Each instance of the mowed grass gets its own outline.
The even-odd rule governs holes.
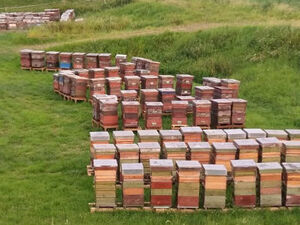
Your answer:
[[[95,201],[91,177],[87,177],[85,167],[89,162],[89,131],[98,129],[91,127],[92,112],[90,103],[76,104],[64,101],[52,91],[52,73],[23,71],[19,67],[19,55],[11,50],[11,38],[18,40],[18,45],[29,44],[15,33],[5,33],[0,35],[4,54],[0,59],[0,175],[0,224],[161,224],[300,224],[300,209],[278,211],[258,210],[244,210],[234,209],[227,212],[212,210],[188,214],[181,213],[119,212],[89,214],[88,203]],[[266,128],[300,128],[299,64],[300,30],[287,27],[263,28],[247,27],[245,28],[222,28],[203,32],[189,33],[167,33],[156,36],[145,36],[122,40],[107,40],[55,47],[50,49],[74,51],[124,53],[130,56],[141,56],[161,61],[161,74],[189,73],[195,75],[195,81],[200,83],[203,76],[231,77],[241,80],[241,89],[240,96],[248,100],[247,126]],[[164,128],[169,128],[169,122],[165,121]]]

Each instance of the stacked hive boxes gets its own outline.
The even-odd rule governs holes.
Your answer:
[[[283,144],[283,151],[282,149],[285,158],[285,162],[300,162],[300,141],[284,141]]]
[[[120,63],[119,68],[120,66],[120,75],[124,80],[124,77],[128,76],[132,76],[136,74],[134,73],[135,65],[134,63],[126,62],[122,62],[124,63]]]
[[[95,189],[96,207],[116,207],[116,180],[117,166],[118,168],[117,162],[115,159],[105,160],[101,160],[97,159],[99,160],[94,160],[94,166],[95,174],[94,179]]]
[[[60,69],[71,69],[72,67],[72,53],[68,52],[61,52],[59,55],[59,65]]]
[[[140,77],[136,76],[126,76],[124,77],[125,85],[125,89],[128,90],[136,90],[138,93],[140,89]]]
[[[202,164],[203,168],[204,192],[204,208],[225,208],[226,195],[227,175],[227,171],[224,165],[220,165]]]
[[[207,100],[194,100],[193,103],[193,125],[196,126],[204,127],[209,128],[211,123],[211,102]]]
[[[232,106],[231,123],[234,125],[244,125],[246,119],[246,115],[247,101],[242,99],[230,99],[231,102],[232,100]]]
[[[261,129],[253,128],[245,128],[247,129],[242,129],[246,132],[248,140],[249,139],[264,138],[266,137],[266,133]]]
[[[233,89],[221,86],[218,86],[214,88],[214,99],[226,99],[233,98]]]
[[[221,86],[229,88],[233,90],[232,94],[232,98],[238,98],[239,91],[240,81],[233,79],[221,79]]]
[[[181,135],[180,131],[176,130],[159,130],[160,135],[161,145],[163,146],[164,143],[169,142],[181,142],[182,140],[182,133]]]
[[[127,55],[121,54],[116,54],[115,59],[115,63],[118,68],[120,65],[120,63],[126,63],[127,61]]]
[[[75,75],[82,77],[89,78],[88,70],[86,69],[77,69],[75,70],[74,71]]]
[[[217,142],[226,142],[226,134],[223,130],[219,129],[213,129],[209,130],[203,130],[204,136],[204,140],[210,143]]]
[[[118,127],[118,101],[114,99],[108,99],[106,100],[101,100],[99,101],[100,113],[100,123],[103,125],[101,126],[114,127]]]
[[[213,87],[220,86],[221,84],[221,80],[219,78],[211,77],[203,77],[203,86],[208,86]]]
[[[89,79],[100,78],[105,78],[104,69],[100,68],[94,68],[87,70],[89,71],[88,73]]]
[[[213,101],[212,99],[212,104],[211,121],[212,125],[214,128],[218,128],[218,126],[225,125],[230,125],[231,123],[231,111],[232,103],[230,100],[224,99],[214,99]]]
[[[141,89],[141,97],[140,102],[142,107],[143,113],[145,110],[145,103],[148,102],[158,102],[158,90],[154,89]]]
[[[119,99],[121,96],[121,91],[120,93],[122,83],[122,79],[119,77],[108,77],[107,79],[106,77],[107,83],[107,93],[110,95],[116,95]]]
[[[113,135],[114,143],[117,144],[130,144],[134,143],[134,133],[131,131],[113,131]]]
[[[45,66],[45,52],[43,51],[32,51],[31,54],[31,67],[34,68],[44,68]]]
[[[237,149],[235,145],[233,143],[229,142],[225,142],[223,143],[212,143],[213,148],[212,157],[212,162],[214,162],[214,164],[221,164],[225,166],[228,172],[231,172],[231,166],[230,164],[231,160],[235,160],[236,158],[237,153]]]
[[[72,63],[73,69],[83,69],[84,67],[85,57],[85,53],[80,53],[76,52],[78,53],[73,53],[72,56]]]
[[[265,129],[264,131],[266,132],[266,136],[269,137],[275,137],[280,140],[288,140],[288,134],[283,130],[277,130]]]
[[[86,59],[85,62],[85,68],[90,69],[99,67],[98,66],[98,54],[94,53],[87,53],[85,59]]]
[[[202,129],[200,127],[196,127],[196,126],[194,127],[182,127],[181,126],[180,131],[183,137],[183,139],[185,143],[192,142],[201,142],[202,140]]]
[[[138,95],[137,91],[133,90],[122,90],[120,91],[121,93],[121,97],[122,101],[137,101],[137,95]]]
[[[158,87],[158,77],[153,75],[144,75],[146,76],[141,76],[141,88],[144,89],[157,89]]]
[[[173,88],[174,80],[174,76],[170,75],[159,75],[158,78],[159,78],[158,85],[159,88]]]
[[[63,93],[68,96],[72,95],[71,94],[72,88],[76,89],[75,88],[75,86],[73,88],[73,85],[75,85],[75,82],[72,81],[78,77],[76,77],[72,74],[65,73],[64,75],[63,73],[63,86],[62,93]],[[83,96],[83,93],[82,94]]]
[[[46,68],[48,69],[52,69],[54,70],[58,69],[59,65],[59,52],[51,51],[46,53]]]
[[[121,165],[122,171],[122,175],[123,183],[122,181],[123,202],[123,207],[143,207],[144,205],[144,186],[143,177],[144,179],[143,165],[140,163],[124,163]]]
[[[101,111],[100,104],[101,99],[102,101],[101,107],[103,108],[105,105],[105,101],[111,100],[116,101],[117,101],[117,97],[113,95],[99,94],[94,94],[92,98],[93,112],[93,119],[100,122]],[[111,119],[114,123],[111,124],[115,124],[118,117],[116,117],[116,112],[113,111],[108,108],[110,107],[105,107],[104,111],[103,111],[102,115],[106,115],[104,119]],[[109,103],[115,108],[111,108],[115,110],[117,106],[118,105],[113,105],[113,102]],[[110,115],[110,113],[112,113],[111,117],[109,117]]]
[[[256,163],[252,160],[232,160],[231,163],[233,175],[234,191],[234,205],[238,206],[239,207],[255,207],[256,203]]]
[[[157,130],[138,130],[137,133],[139,142],[160,142],[160,139],[159,134]]]
[[[258,162],[259,156],[259,144],[253,139],[237,139],[233,141],[233,142],[238,149],[238,159],[251,159],[255,161],[256,162]]]
[[[193,113],[193,101],[196,99],[192,96],[176,96],[177,100],[183,101],[187,101],[188,102],[187,113]]]
[[[260,206],[281,206],[282,204],[282,193],[281,189],[282,183],[282,168],[280,164],[275,162],[274,163],[270,162],[272,163],[257,163],[258,174],[259,188],[258,193],[259,191],[259,200]]]
[[[176,85],[176,95],[183,96],[190,96],[192,93],[192,89],[194,76],[186,74],[177,74],[176,76],[177,80]]]
[[[123,125],[123,129],[126,128],[138,128],[139,126],[139,113],[140,105],[138,101],[122,101],[122,113]]]
[[[214,89],[213,87],[207,86],[196,86],[195,89],[195,98],[198,100],[209,100],[213,99]]]
[[[140,151],[140,162],[143,164],[144,168],[144,173],[147,178],[150,174],[150,159],[159,159],[160,155],[160,150],[161,150],[160,146],[158,142],[140,142],[138,144]]]
[[[151,177],[151,206],[155,208],[170,208],[172,205],[172,174],[173,164],[172,160],[164,159],[150,159]]]
[[[232,142],[237,139],[246,139],[246,133],[241,129],[225,129],[223,130],[226,134],[227,138],[227,142]]]
[[[190,159],[193,160],[200,162],[202,164],[209,164],[211,161],[211,157],[212,149],[211,145],[207,142],[189,142],[188,144],[188,148],[190,156]]]
[[[284,205],[289,206],[300,206],[300,163],[282,163],[283,169],[283,185],[285,197],[284,201]]]
[[[87,83],[88,79],[83,77],[73,76],[71,78],[71,96],[74,97],[84,99],[86,99]]]
[[[89,96],[91,100],[93,98],[91,97],[95,94],[105,94],[106,90],[105,89],[105,78],[95,78],[93,79],[89,79],[89,89],[90,93]]]
[[[147,62],[145,64],[145,69],[150,71],[151,74],[157,76],[159,75],[159,72],[160,62],[153,61],[151,60],[147,60]]]
[[[276,138],[272,137],[268,138],[258,138],[256,139],[259,144],[260,144],[261,158],[261,162],[281,162],[281,149],[282,145],[280,141]]]
[[[31,54],[32,50],[26,49],[24,49],[20,51],[21,63],[21,67],[26,68],[31,68]]]
[[[109,53],[102,53],[98,55],[98,63],[99,67],[104,69],[106,67],[110,67],[111,65],[111,54]]]
[[[108,77],[119,77],[119,67],[115,67],[117,66],[113,67],[106,67],[104,68],[105,76]]]
[[[162,89],[158,89],[159,93],[159,98],[160,100],[163,104],[163,112],[166,113],[170,113],[172,110],[172,105],[171,103],[174,99],[175,101],[175,90],[172,88],[160,88]]]
[[[186,101],[173,101],[171,102],[172,106],[172,126],[187,126],[187,114],[188,102]]]
[[[163,104],[160,102],[146,102],[145,105],[145,128],[148,129],[161,129],[162,127],[162,114]]]
[[[300,129],[286,129],[285,131],[287,132],[290,140],[300,141]]]
[[[177,173],[178,186],[177,195],[177,208],[198,208],[199,206],[199,201],[200,179],[200,174],[201,166],[199,162],[197,161],[176,161]]]

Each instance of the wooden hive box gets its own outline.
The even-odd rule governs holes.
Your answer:
[[[81,98],[85,99],[86,98],[87,86],[88,79],[83,77],[75,76],[71,76],[71,96],[74,97]]]
[[[105,99],[100,99],[99,103],[100,111],[100,123],[104,126],[110,127],[114,127],[118,126],[118,101],[114,99],[109,99],[103,100]]]
[[[105,78],[104,69],[100,68],[90,68],[88,71],[88,75],[89,79],[101,78]]]
[[[196,161],[197,161],[202,164],[207,164],[211,163],[212,153],[212,149],[211,145],[207,142],[188,142],[188,150],[190,155],[190,159]]]
[[[176,96],[176,99],[182,101],[186,101],[188,102],[187,113],[193,113],[193,100],[195,100],[195,97],[191,96]]]
[[[247,139],[265,138],[266,137],[266,133],[261,129],[253,128],[244,128],[243,130],[245,131],[247,135]]]
[[[151,60],[147,60],[145,64],[145,69],[150,71],[150,73],[156,76],[160,75],[159,74],[160,62],[155,61]]]
[[[157,130],[138,130],[137,133],[139,141],[140,142],[160,142],[160,138],[159,134]]]
[[[135,72],[135,64],[130,62],[123,62],[119,64],[120,70],[120,75],[124,80],[124,77],[128,76],[132,76],[136,75]]]
[[[121,93],[120,90],[121,92],[122,79],[119,77],[108,77],[106,78],[107,84],[107,93],[110,95],[115,95],[119,98],[121,97]]]
[[[20,60],[21,64],[21,67],[26,68],[31,68],[31,54],[32,50],[26,49],[22,49],[20,52],[20,56],[21,62]]]
[[[48,51],[50,52],[46,52],[46,65],[47,69],[56,69],[54,70],[58,69],[59,65],[59,52],[53,51]]]
[[[53,90],[55,91],[59,91],[59,74],[58,73],[54,73],[53,76]]]
[[[44,68],[45,66],[45,51],[33,51],[35,50],[31,51],[31,67],[34,68]]]
[[[233,98],[233,89],[226,87],[221,86],[218,86],[214,87],[214,99],[226,99]]]
[[[144,172],[145,176],[149,176],[150,174],[150,159],[158,159],[160,158],[161,148],[159,143],[157,142],[140,142],[138,144],[140,151],[140,162],[143,164],[144,168]]]
[[[116,66],[112,67],[114,66],[110,66],[108,67],[104,67],[104,69],[105,77],[109,78],[110,77],[120,77],[119,73],[120,69],[120,68]]]
[[[89,133],[90,137],[90,145],[92,146],[94,144],[109,144],[110,140],[110,137],[109,132],[105,131],[94,131]]]
[[[86,78],[89,78],[88,71],[87,69],[75,69],[74,71],[75,75]]]
[[[172,75],[159,75],[158,78],[159,78],[158,83],[158,87],[161,88],[173,88],[174,82],[174,76]]]
[[[275,137],[279,139],[280,140],[288,140],[288,136],[287,132],[286,132],[283,130],[278,130],[268,129],[264,129],[265,133],[266,131],[266,136],[269,137]]]
[[[180,131],[183,137],[185,143],[192,142],[201,142],[202,140],[202,132],[203,132],[201,128],[196,126],[192,126],[194,127],[182,127],[181,126]]]
[[[139,161],[139,148],[137,144],[116,144],[118,158],[119,166],[120,166],[124,163],[138,163]]]
[[[135,136],[133,132],[131,131],[113,131],[113,136],[115,145],[116,144],[130,144],[134,143],[134,136]]]
[[[203,128],[210,128],[211,122],[211,102],[207,100],[194,100],[193,103],[193,125],[195,126],[199,126]]]
[[[259,156],[259,143],[254,139],[235,139],[233,142],[238,149],[238,159],[244,160],[247,159],[251,159],[255,161],[256,162],[258,162]]]
[[[196,100],[209,100],[213,99],[214,89],[213,87],[207,86],[196,86],[195,89],[195,96]]]
[[[226,142],[226,133],[221,129],[213,129],[209,130],[203,130],[204,138],[204,140],[210,143],[210,144],[214,142]]]
[[[171,88],[161,88],[157,90],[159,91],[159,99],[163,104],[163,112],[166,113],[171,113],[172,111],[172,105],[171,103],[174,99],[175,101],[175,89]]]
[[[228,172],[231,172],[231,160],[235,160],[237,155],[237,149],[235,145],[233,143],[229,142],[218,142],[216,143],[212,143],[213,150],[212,153],[212,162],[215,164],[220,164],[225,166]]]
[[[175,161],[178,160],[186,160],[187,149],[187,145],[183,142],[166,142],[163,144],[162,153],[163,158],[170,159],[173,161],[173,175],[175,175]]]
[[[283,141],[282,153],[284,157],[283,157],[285,162],[291,163],[296,162],[300,162],[300,141]]]
[[[59,55],[59,68],[64,70],[65,69],[72,69],[72,53],[70,52],[61,52]]]
[[[136,76],[150,75],[150,71],[149,70],[141,69],[135,69],[134,73],[135,73]]]
[[[193,84],[194,76],[187,74],[177,74],[176,77],[177,81],[176,82],[176,95],[183,96],[190,96],[192,93],[192,88]]]
[[[183,140],[182,134],[181,134],[179,130],[159,130],[160,135],[161,145],[164,146],[162,145],[166,142],[182,142]]]
[[[233,96],[231,97],[235,98],[238,98],[240,83],[241,82],[235,79],[221,79],[221,86],[228,87],[226,88],[231,88],[233,91]]]
[[[125,89],[128,90],[135,90],[139,92],[140,88],[140,77],[136,76],[126,76],[124,77],[125,85]]]
[[[144,89],[157,89],[158,87],[158,77],[153,75],[145,75],[141,76],[141,88]]]
[[[91,159],[115,159],[116,157],[116,148],[114,144],[93,144],[91,147]]]
[[[150,159],[151,179],[151,206],[155,208],[168,208],[172,207],[172,174],[173,164],[172,160],[164,159]]]
[[[140,103],[137,101],[122,101],[122,112],[123,128],[138,128],[139,126],[139,117]]]
[[[135,90],[122,90],[120,91],[121,93],[121,97],[122,101],[137,101],[138,92]]]
[[[124,63],[127,62],[127,55],[123,54],[116,54],[115,59],[115,63],[118,68],[120,65],[120,63]]]
[[[286,129],[284,130],[288,133],[289,139],[289,140],[300,141],[300,129]]]
[[[99,67],[104,69],[106,67],[110,67],[111,65],[111,54],[109,53],[102,53],[98,55],[98,63]]]
[[[299,162],[297,163],[282,163],[283,169],[283,190],[284,188],[283,195],[283,205],[288,206],[300,206],[300,164]]]
[[[140,101],[143,113],[145,112],[145,103],[148,102],[158,102],[159,97],[158,93],[159,94],[158,90],[154,89],[141,89],[140,92]]]
[[[145,128],[148,129],[161,129],[162,127],[162,114],[163,104],[160,102],[146,102],[145,105]]]
[[[224,165],[203,164],[202,167],[203,178],[204,182],[203,181],[204,193],[204,208],[225,208],[226,195],[227,181],[227,171]]]
[[[225,129],[223,130],[226,134],[226,138],[227,142],[232,142],[237,139],[246,139],[246,133],[241,129]]]
[[[222,85],[221,84],[221,79],[213,77],[204,77],[202,78],[203,82],[203,86],[208,86],[213,87]]]
[[[212,101],[211,99],[212,105],[211,119],[212,127],[217,128],[220,126],[224,126],[225,125],[227,126],[231,124],[231,115],[232,101],[231,101],[227,99],[213,99]]]
[[[176,101],[174,100],[171,102],[172,106],[172,126],[180,127],[181,126],[187,126],[187,115],[188,101]]]
[[[76,52],[72,54],[72,63],[73,69],[83,69],[85,66],[85,53],[82,53]]]
[[[270,138],[258,138],[256,139],[257,141],[260,145],[261,158],[261,162],[281,162],[281,152],[282,144],[277,138],[273,137],[268,137]]]
[[[95,94],[105,94],[106,92],[106,85],[105,85],[106,83],[105,78],[95,78],[93,79],[89,79],[89,94],[91,100],[93,98],[91,97]]]
[[[178,160],[176,161],[177,175],[178,186],[177,188],[177,208],[199,208],[199,198],[200,182],[200,178],[201,164],[197,161],[193,161]]]
[[[85,68],[90,69],[94,68],[98,68],[98,54],[96,53],[88,53],[87,55],[86,53],[85,62]]]
[[[232,103],[232,104],[231,123],[234,125],[244,125],[246,120],[246,113],[247,105],[247,101],[243,99],[229,99]]]

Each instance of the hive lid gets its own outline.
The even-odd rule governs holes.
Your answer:
[[[180,136],[180,137],[182,136],[179,130],[160,130],[159,132],[161,136]]]
[[[45,53],[45,51],[37,50],[32,50],[31,53],[34,54],[41,54]]]
[[[131,131],[113,131],[113,137],[129,137],[133,138],[134,137],[134,133]]]
[[[159,75],[159,77],[164,78],[170,78],[174,79],[174,76],[172,75]]]
[[[193,127],[181,127],[180,130],[182,133],[202,133],[202,129],[200,127],[196,126],[191,126]]]
[[[173,168],[173,161],[169,159],[150,159],[150,167],[162,167]]]
[[[50,51],[46,52],[46,54],[59,54],[59,52],[55,51]]]
[[[176,164],[179,170],[182,169],[201,169],[201,165],[198,161],[188,160],[176,160]]]
[[[211,105],[211,101],[207,100],[194,100],[192,101],[194,105]]]
[[[221,81],[221,79],[213,77],[203,77],[202,80],[205,81],[211,81],[216,83],[220,83]]]
[[[137,144],[116,144],[116,146],[119,152],[120,151],[129,151],[127,150],[132,151],[139,151],[139,148]]]
[[[115,151],[116,149],[115,145],[113,144],[94,144],[92,145],[94,150],[97,151]]]
[[[211,101],[212,103],[223,104],[232,104],[232,101],[231,101],[227,99],[212,99]]]
[[[242,99],[238,98],[228,98],[228,100],[229,100],[233,103],[247,103],[247,100]]]
[[[106,80],[111,81],[120,81],[123,80],[119,77],[107,77]]]
[[[97,57],[99,55],[96,53],[87,53],[86,56],[91,57]]]
[[[187,147],[188,146],[184,143],[186,142],[165,142],[164,145],[166,149],[186,149]]]
[[[237,139],[233,141],[237,146],[254,146],[258,147],[259,145],[259,143],[254,139]]]
[[[157,106],[162,107],[163,105],[163,103],[161,102],[145,102],[145,105],[148,106],[156,106],[159,107]]]
[[[267,136],[271,136],[286,137],[288,135],[287,132],[286,132],[283,130],[278,130],[267,129],[263,130],[267,133]]]
[[[241,169],[246,168],[244,169],[249,168],[256,168],[256,164],[254,160],[231,160],[231,164],[233,168],[239,169],[239,168]]]
[[[115,58],[121,58],[126,59],[127,57],[127,55],[123,54],[116,54]]]
[[[147,93],[148,91],[148,93],[153,92],[154,93],[158,93],[158,90],[156,89],[141,89],[141,92]]]
[[[137,94],[137,91],[135,90],[120,90],[122,94],[123,92],[125,94],[126,93]]]
[[[280,164],[281,163],[275,162],[270,162],[266,163],[256,163],[257,167],[259,171],[277,170],[282,170],[282,168]]]
[[[289,135],[294,136],[300,136],[300,129],[285,129],[285,130]]]
[[[195,100],[195,97],[191,96],[178,96],[177,94],[176,98],[180,100],[187,100],[188,101]]]
[[[202,164],[204,172],[204,174],[210,176],[208,175],[217,176],[226,176],[227,174],[227,170],[225,166],[220,164]]]
[[[261,129],[257,128],[245,128],[243,129],[247,134],[249,136],[256,136],[258,135],[262,137],[262,136],[266,137],[266,133]]]
[[[202,90],[206,91],[209,90],[213,91],[215,89],[213,87],[207,86],[195,86],[195,89]]]
[[[20,53],[31,53],[33,51],[29,49],[22,49],[21,51],[20,49]]]
[[[177,73],[176,78],[194,78],[194,76],[189,74],[178,74]]]
[[[140,77],[138,76],[125,76],[124,78],[125,80],[130,79],[135,79],[140,80]]]
[[[98,132],[90,132],[90,138],[92,141],[95,140],[109,140],[110,138],[110,136],[108,132],[106,131],[102,131]]]
[[[227,150],[231,150],[236,151],[237,149],[235,145],[233,143],[229,142],[215,142],[213,143],[212,144],[213,148],[217,151]]]
[[[130,105],[129,106],[131,105],[138,106],[141,104],[137,101],[122,101],[122,105],[126,106]]]
[[[183,105],[188,105],[189,104],[188,101],[184,101],[172,100],[171,102],[172,104]]]
[[[160,148],[161,148],[159,143],[157,142],[142,142],[138,143],[138,145],[139,147],[141,152],[145,151],[144,150],[148,151],[151,150],[156,152],[160,152]]]
[[[207,142],[188,142],[188,145],[191,150],[210,150],[212,148],[210,144]]]
[[[221,79],[221,82],[228,83],[233,83],[240,84],[240,81],[235,79]]]
[[[99,56],[101,56],[102,58],[102,56],[106,57],[110,57],[112,55],[109,53],[100,53]]]
[[[256,139],[259,144],[264,145],[277,144],[281,144],[281,142],[275,137],[268,137],[266,138],[258,138]]]
[[[138,130],[137,132],[139,136],[154,136],[159,137],[159,134],[157,130]]]
[[[106,70],[119,70],[120,68],[116,66],[109,66],[104,68]]]
[[[94,167],[98,168],[99,167],[110,167],[114,168],[118,166],[117,161],[116,159],[94,159],[93,162]]]
[[[300,172],[300,163],[282,163],[283,169],[284,167],[286,171],[289,172]]]
[[[84,56],[86,54],[84,53],[79,52],[75,52],[71,55],[76,56]]]
[[[241,129],[224,129],[223,131],[228,135],[240,135],[245,137],[246,139],[246,133]]]
[[[169,92],[173,93],[174,92],[175,94],[175,89],[171,88],[161,88],[157,90],[160,92]]]
[[[226,137],[226,134],[223,130],[219,129],[212,129],[208,130],[203,130],[204,134],[210,137],[222,137],[220,138]]]
[[[135,66],[135,64],[131,62],[121,62],[120,65],[123,64],[121,65],[130,66]]]
[[[286,148],[300,148],[300,141],[283,141],[283,146]]]
[[[141,78],[148,79],[158,79],[158,77],[154,75],[142,75]]]
[[[122,163],[121,167],[123,175],[124,174],[142,174],[144,169],[142,163]]]
[[[90,70],[96,72],[104,72],[104,69],[102,68],[92,68],[88,70]]]

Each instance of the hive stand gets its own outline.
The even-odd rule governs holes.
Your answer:
[[[31,70],[36,71],[45,71],[45,67],[32,67]]]

